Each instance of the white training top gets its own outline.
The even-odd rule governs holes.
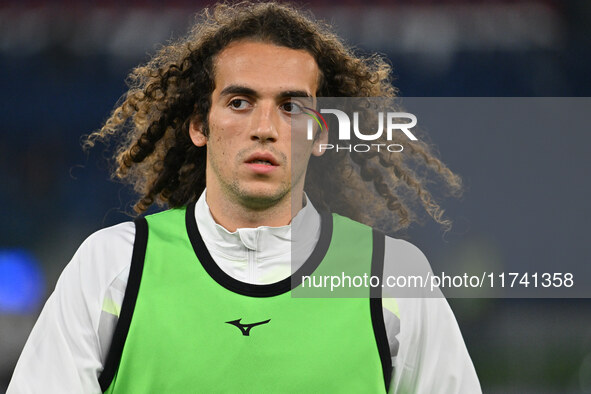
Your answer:
[[[20,357],[6,394],[69,393],[102,393],[97,379],[102,371],[122,303],[129,273],[135,233],[134,222],[127,222],[95,232],[84,241],[62,273],[53,292],[47,301],[29,337]],[[454,316],[444,297],[434,298],[397,298],[395,304],[383,299],[384,318],[393,359],[394,373],[389,393],[481,393],[479,382]],[[276,282],[291,275],[292,232],[308,236],[298,241],[298,255],[307,258],[314,248],[320,236],[320,216],[309,200],[288,226],[278,227],[241,228],[231,233],[215,222],[207,205],[204,192],[196,204],[195,215],[202,237],[212,257],[222,270],[235,279],[254,284],[266,284]],[[404,264],[410,267],[423,267],[430,269],[427,260],[420,250],[406,241],[386,237],[384,265]]]

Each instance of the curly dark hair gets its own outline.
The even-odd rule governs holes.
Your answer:
[[[134,206],[136,212],[141,213],[154,203],[177,208],[196,200],[205,188],[206,147],[195,147],[189,136],[189,122],[196,117],[206,124],[214,88],[214,64],[217,55],[233,41],[248,39],[307,51],[315,58],[321,74],[317,97],[395,97],[397,92],[391,83],[391,67],[380,55],[358,56],[340,40],[329,25],[292,6],[273,2],[263,3],[243,2],[235,5],[219,4],[203,11],[187,36],[161,48],[152,59],[132,71],[128,80],[129,88],[101,129],[89,135],[84,144],[87,149],[97,141],[119,136],[114,177],[132,185],[141,196]],[[461,193],[461,180],[432,153],[429,145],[422,141],[405,142],[405,154],[393,154],[387,151],[359,154],[327,151],[323,156],[312,159],[304,188],[313,202],[319,206],[389,232],[407,227],[423,211],[447,229],[451,223],[443,215],[443,211],[426,187],[427,179],[436,178],[453,194]],[[330,132],[329,143],[337,144],[337,136]],[[389,143],[397,141],[377,141]]]

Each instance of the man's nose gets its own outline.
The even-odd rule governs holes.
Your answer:
[[[279,118],[275,106],[271,104],[261,103],[255,111],[251,134],[251,139],[261,142],[275,142],[278,137],[278,124]]]

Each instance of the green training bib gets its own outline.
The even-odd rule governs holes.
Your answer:
[[[153,393],[382,393],[387,391],[392,370],[380,299],[371,296],[352,298],[299,298],[292,295],[301,285],[301,277],[333,272],[344,260],[355,261],[356,274],[382,275],[384,236],[368,227],[338,215],[322,214],[320,239],[309,259],[290,277],[270,285],[254,285],[238,281],[226,274],[216,265],[204,244],[195,221],[195,203],[186,208],[169,210],[136,221],[136,237],[127,289],[105,368],[99,379],[103,392],[132,394]]]

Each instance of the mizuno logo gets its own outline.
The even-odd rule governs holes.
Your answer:
[[[248,324],[244,324],[240,323],[241,319],[225,322],[227,323],[235,326],[240,329],[240,330],[244,336],[249,336],[250,331],[253,327],[264,324],[269,323],[270,319],[263,321],[255,323]]]

